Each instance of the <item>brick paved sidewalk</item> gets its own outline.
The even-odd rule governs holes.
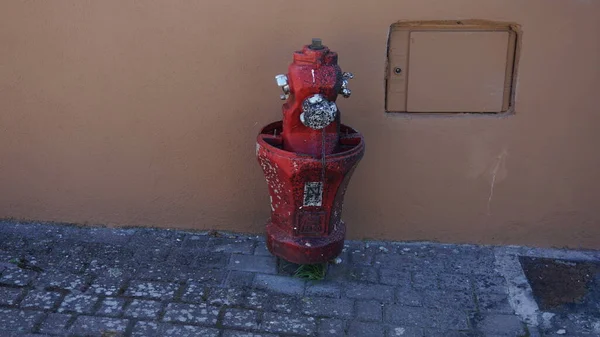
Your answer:
[[[556,314],[539,310],[517,256],[534,256],[593,261],[600,261],[600,253],[593,251],[575,251],[419,243],[371,242],[348,241],[339,265],[331,265],[325,281],[308,282],[291,276],[266,249],[262,237],[217,233],[203,233],[169,230],[87,228],[30,223],[0,222],[0,336],[224,336],[528,336],[600,336],[600,306],[593,312]]]

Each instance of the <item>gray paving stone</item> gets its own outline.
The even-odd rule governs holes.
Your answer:
[[[202,251],[197,254],[194,265],[193,266],[197,268],[223,268],[227,266],[230,260],[231,254],[220,252]]]
[[[163,320],[169,322],[208,325],[215,325],[217,321],[217,317],[219,313],[219,309],[215,307],[207,305],[203,303],[199,304],[192,304],[170,303],[166,308]]]
[[[338,265],[332,265],[330,266],[325,279],[329,281],[340,282],[366,282],[377,283],[379,280],[378,272],[376,268],[364,266],[355,266],[343,263]]]
[[[34,257],[26,256],[29,264],[35,267],[41,268],[37,271],[35,272],[42,273],[48,270],[53,270],[57,268],[62,260],[56,258],[51,254],[46,254]]]
[[[341,262],[343,263],[335,264],[329,264],[326,275],[325,276],[325,280],[332,282],[336,282],[341,283],[347,281],[351,268],[356,268],[346,261]],[[361,267],[355,267],[357,268],[363,268]],[[368,269],[373,269],[372,267]]]
[[[316,298],[303,298],[302,312],[306,315],[322,317],[331,317],[349,319],[353,317],[354,311],[354,301],[349,299],[335,299],[315,297]]]
[[[132,280],[123,295],[127,296],[156,299],[172,299],[176,291],[179,289],[180,285],[176,283],[170,283],[158,282],[146,281]]]
[[[172,265],[185,266],[189,266],[193,264],[196,260],[196,256],[199,254],[198,250],[190,249],[178,248],[170,251],[165,263]]]
[[[375,283],[379,282],[378,272],[376,268],[365,266],[357,266],[348,268],[348,272],[346,280],[353,282],[368,282]]]
[[[414,272],[412,275],[412,286],[416,289],[438,289],[439,287],[437,276],[434,272]]]
[[[286,313],[291,313],[300,312],[301,308],[301,300],[296,297],[279,294],[274,295],[272,293],[257,290],[246,293],[241,304],[242,307],[262,311],[270,311]]]
[[[265,243],[258,243],[255,248],[254,253],[254,255],[267,256],[272,256]]]
[[[232,288],[210,288],[208,298],[207,300],[210,305],[217,306],[239,306],[243,301],[243,292],[238,289]]]
[[[409,287],[411,283],[411,276],[409,272],[399,270],[391,269],[380,269],[380,283],[388,285],[407,287]]]
[[[66,296],[57,311],[61,313],[66,312],[72,312],[82,314],[88,314],[92,313],[95,305],[98,302],[99,298],[93,295],[79,294],[74,293]]]
[[[460,273],[468,275],[472,274],[487,275],[495,273],[495,262],[493,254],[477,253],[471,254],[463,254],[458,258],[446,261],[445,265],[447,273]]]
[[[8,223],[11,227],[9,232],[26,238],[38,238],[40,234],[42,237],[47,237],[56,238],[60,236],[65,233],[66,229],[61,225],[48,224],[34,221],[14,221]]]
[[[88,244],[85,249],[90,250],[90,257],[89,264],[86,270],[86,274],[97,275],[104,273],[112,269],[136,270],[138,266],[138,262],[133,258],[134,254],[132,250],[124,247],[106,244]]]
[[[9,234],[4,234],[3,239],[4,240],[0,240],[0,250],[7,251],[19,251],[23,249],[25,247],[26,243],[24,239],[18,235],[16,235],[12,233],[7,233]],[[13,227],[10,224],[6,226],[10,226]],[[9,260],[3,260],[3,262],[4,262]]]
[[[209,240],[212,237],[204,233],[201,234],[187,235],[184,240],[182,246],[183,248],[192,249],[205,249],[208,245]]]
[[[277,337],[277,335],[275,335],[267,333],[258,333],[242,331],[232,330],[227,330],[223,331],[222,337]]]
[[[438,283],[441,289],[447,290],[464,291],[472,291],[471,279],[471,275],[455,274],[445,273],[437,275]]]
[[[485,293],[477,295],[478,302],[478,306],[479,310],[483,312],[500,313],[513,314],[514,311],[510,304],[508,300],[508,294],[490,293]]]
[[[231,257],[230,262],[228,266],[229,269],[234,270],[260,273],[267,274],[277,274],[277,269],[276,258],[271,256],[259,256],[251,255],[233,254]]]
[[[208,250],[212,252],[234,253],[245,254],[253,254],[255,243],[253,240],[249,240],[245,238],[238,239],[222,238],[211,238],[209,241]]]
[[[543,313],[540,328],[541,335],[546,336],[558,337],[563,336],[600,336],[600,319],[595,314],[571,313],[566,313],[564,312],[559,314]],[[529,332],[533,335],[536,331],[530,329]]]
[[[384,336],[384,328],[381,324],[375,323],[371,323],[352,321],[348,328],[348,337],[377,337]]]
[[[278,313],[265,313],[263,317],[261,328],[268,332],[275,333],[306,335],[313,335],[316,331],[316,322],[315,318],[295,315],[290,315]]]
[[[23,291],[22,289],[18,288],[17,288],[0,287],[0,305],[5,305],[9,306],[17,304],[18,301]]]
[[[107,264],[101,263],[103,262],[92,261],[88,267],[83,274],[93,277],[104,275],[124,277],[123,275],[131,276],[136,274],[137,271],[141,268],[140,265],[133,261],[114,261],[114,263]]]
[[[377,322],[382,320],[382,316],[383,306],[381,302],[370,300],[364,301],[358,300],[355,302],[356,314],[356,318],[361,321],[373,321]]]
[[[81,235],[79,239],[85,242],[97,243],[101,243],[115,245],[126,245],[135,234],[136,230],[135,229],[121,230],[117,230],[110,228],[95,227],[87,229],[87,235]]]
[[[88,278],[84,276],[80,275],[66,273],[56,272],[45,272],[40,274],[34,283],[34,285],[45,288],[50,289],[60,289],[69,290],[84,291],[86,287],[88,282]]]
[[[272,305],[272,298],[275,298],[270,293],[256,290],[248,292],[244,297],[244,300],[242,306],[244,307],[262,311],[266,311],[267,310],[272,311],[271,307]]]
[[[90,268],[88,268],[84,274],[94,277],[98,277],[102,276],[111,277],[130,278],[134,276],[141,267],[138,263],[130,260],[124,262],[116,261],[115,264],[101,264],[94,267],[98,272],[91,272],[95,269],[92,269],[92,264],[90,264]]]
[[[468,329],[468,322],[466,313],[460,310],[413,307],[392,304],[384,307],[384,320],[389,323],[393,324],[397,324],[401,326],[408,326],[425,327],[445,330],[446,329],[455,330]]]
[[[57,226],[61,228],[62,230],[62,235],[63,239],[67,241],[71,241],[79,238],[86,233],[87,227],[85,227],[79,226],[75,224],[66,223],[62,223],[60,224],[47,224],[50,226]]]
[[[181,297],[181,300],[186,302],[197,303],[205,302],[207,298],[206,288],[203,283],[193,282],[189,282],[186,286],[184,291]]]
[[[2,271],[4,267],[7,267],[7,263],[13,259],[18,257],[19,249],[20,248],[16,248],[8,250],[8,251],[3,249],[2,246],[3,244],[7,243],[7,240],[12,240],[9,238],[5,238],[4,240],[0,240],[0,272]]]
[[[439,331],[435,333],[428,334],[424,334],[423,330],[420,328],[411,327],[403,326],[395,326],[393,325],[386,328],[386,337],[435,337],[439,336],[448,337],[450,336],[446,334],[446,331]]]
[[[20,286],[21,287],[29,285],[33,280],[37,277],[38,273],[33,271],[16,268],[6,268],[2,273],[0,277],[0,285]]]
[[[94,294],[109,296],[114,296],[118,294],[120,289],[125,283],[125,278],[118,276],[115,277],[107,275],[105,276],[101,276],[95,279],[90,286],[87,292]]]
[[[373,262],[375,253],[374,255],[371,251],[369,251],[362,249],[349,249],[348,251],[348,255],[351,263],[355,265],[360,265],[371,266]]]
[[[54,308],[57,303],[62,296],[62,294],[57,292],[51,292],[39,290],[30,290],[27,294],[21,303],[21,307],[25,309],[50,309]]]
[[[129,245],[133,247],[159,247],[163,246],[172,247],[180,247],[187,235],[180,231],[149,228],[138,228],[129,241]]]
[[[1,336],[4,337],[52,337],[52,336],[44,334],[34,333],[19,333],[13,332],[15,333],[9,333]]]
[[[43,237],[32,239],[26,239],[26,245],[22,248],[22,252],[24,252],[29,260],[33,260],[46,255],[50,254],[52,246],[55,242],[51,239],[47,239]]]
[[[270,301],[269,299],[270,304],[269,309],[271,311],[291,314],[292,313],[296,313],[301,311],[302,301],[295,297],[285,296],[280,295],[276,296],[270,296]]]
[[[103,299],[101,304],[99,308],[96,313],[96,315],[99,315],[112,317],[116,317],[120,316],[123,312],[123,308],[125,304],[125,300],[121,298],[109,297]]]
[[[536,328],[530,328],[526,327],[527,331],[526,332],[526,336],[528,332],[529,333],[529,337],[542,337],[542,332],[541,334],[540,329]],[[472,337],[477,336],[474,334],[466,337]]]
[[[140,247],[136,249],[133,256],[134,260],[141,264],[145,264],[160,263],[165,262],[170,252],[170,247],[166,246],[160,246],[156,247]]]
[[[0,331],[23,332],[29,332],[33,328],[34,324],[40,320],[43,314],[38,312],[14,309],[8,309],[0,308]]]
[[[54,313],[50,313],[45,318],[40,326],[39,333],[50,334],[55,335],[62,334],[66,334],[66,328],[67,324],[72,317],[71,315],[65,314]]]
[[[303,295],[305,287],[305,281],[297,278],[288,277],[284,276],[274,275],[257,274],[254,280],[253,287],[257,289],[270,291],[283,294],[300,296]]]
[[[70,333],[78,335],[93,335],[116,336],[124,336],[125,331],[129,321],[125,319],[112,318],[106,317],[84,316],[78,316],[70,329]]]
[[[41,268],[38,272],[42,273],[46,270],[52,270],[56,268],[61,263],[60,258],[56,258],[52,253],[52,246],[53,242],[47,246],[51,250],[47,253],[41,254],[33,256],[27,255],[22,255],[20,256],[25,257],[28,262],[31,266]],[[42,244],[43,240],[38,243]]]
[[[508,291],[506,280],[501,276],[495,273],[494,274],[484,275],[473,275],[474,279],[473,284],[477,293],[493,293],[506,294]]]
[[[415,270],[419,269],[419,266],[425,264],[425,259],[406,254],[380,254],[375,256],[374,261],[374,265],[378,266],[383,269],[390,269],[408,272],[408,271]]]
[[[324,281],[308,281],[306,287],[306,296],[315,297],[320,297],[339,298],[341,294],[341,287],[339,283]]]
[[[134,299],[126,309],[124,314],[125,316],[140,319],[157,319],[158,315],[162,308],[162,303],[158,301],[144,300]]]
[[[437,290],[422,292],[423,302],[423,306],[434,308],[451,308],[465,310],[472,310],[476,308],[472,294],[468,292]]]
[[[69,258],[73,258],[84,257],[88,258],[88,262],[92,262],[94,260],[106,264],[127,259],[133,257],[134,252],[129,245],[126,246],[107,243],[74,241],[76,242],[71,248],[69,252]]]
[[[88,254],[84,254],[84,243],[80,241],[80,234],[73,236],[68,235],[59,240],[57,240],[57,244],[52,247],[51,255],[57,259],[61,259],[62,257],[71,258],[75,253],[79,252],[79,255],[90,255]],[[85,231],[83,228],[81,232]]]
[[[516,315],[487,314],[481,319],[476,321],[475,326],[478,330],[486,336],[494,335],[499,336],[525,336],[526,332],[524,325],[518,318]]]
[[[444,272],[444,271],[452,273],[452,269],[448,270],[446,264],[447,266],[447,261],[440,257],[435,255],[430,255],[426,257],[417,257],[413,260],[413,264],[411,266],[412,271],[427,271],[435,274]]]
[[[165,282],[174,281],[178,279],[178,275],[173,272],[174,267],[171,263],[167,262],[161,263],[147,264],[142,264],[136,274],[135,278],[140,280],[155,281],[160,281]]]
[[[344,250],[357,249],[366,249],[365,246],[365,241],[361,240],[345,240],[344,243]]]
[[[161,337],[166,336],[162,330],[163,326],[168,323],[160,323],[144,321],[137,321],[133,327],[131,336],[136,337]]]
[[[220,286],[224,284],[226,278],[229,271],[223,268],[220,269],[208,268],[191,267],[191,268],[173,270],[173,273],[178,281],[185,281],[202,283],[206,285]]]
[[[90,261],[90,257],[86,255],[78,255],[78,252],[69,252],[67,256],[61,260],[56,270],[59,272],[73,274],[83,274],[88,266]]]
[[[352,284],[348,284],[346,288],[346,295],[350,298],[360,299],[367,300],[372,299],[377,300],[381,302],[394,302],[394,288],[390,286],[385,285],[381,285],[360,283],[354,283]]]
[[[446,260],[460,259],[462,254],[483,254],[485,248],[472,245],[463,245],[441,244],[430,244],[432,243],[426,245],[425,254],[428,256],[437,256],[445,259]]]
[[[581,313],[582,312],[576,313],[571,312],[566,314],[556,315],[553,323],[557,330],[560,328],[563,328],[571,333],[576,334],[581,334],[600,335],[600,318],[597,314]]]
[[[397,248],[394,242],[384,241],[365,241],[365,247],[366,251],[373,253],[375,255],[392,255],[397,253]]]
[[[36,273],[41,273],[47,268],[54,268],[58,263],[57,261],[53,261],[47,253],[36,253],[38,252],[30,253],[26,248],[22,250],[13,251],[10,258],[0,260],[0,264],[7,268],[3,271],[6,272],[14,270],[32,271]]]
[[[425,337],[432,336],[456,337],[479,337],[482,335],[481,334],[470,330],[466,331],[454,331],[444,330],[428,329],[424,329],[423,333]],[[485,337],[496,337],[493,335],[485,335],[487,336],[482,336]],[[532,337],[540,337],[538,336],[529,336]],[[522,336],[517,336],[520,337]]]
[[[339,319],[323,318],[318,320],[318,337],[330,337],[345,336],[345,322]]]
[[[255,274],[251,272],[237,271],[231,270],[233,271],[229,271],[225,284],[228,287],[240,288],[247,287],[251,287],[254,279]]]
[[[396,303],[406,306],[423,306],[424,301],[423,299],[422,292],[409,288],[398,288],[395,293]]]
[[[219,330],[213,328],[209,328],[189,325],[177,325],[166,323],[160,323],[139,321],[135,325],[132,332],[132,336],[137,337],[200,337],[198,336],[207,337],[219,337]]]
[[[258,329],[259,325],[259,313],[253,310],[239,309],[226,309],[223,319],[223,326],[227,328],[234,328],[243,329],[254,330]]]

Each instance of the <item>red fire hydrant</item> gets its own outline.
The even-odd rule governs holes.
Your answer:
[[[314,264],[330,261],[342,252],[345,235],[345,225],[341,218],[344,195],[351,175],[364,154],[365,145],[362,135],[355,130],[340,123],[340,112],[335,104],[338,94],[349,97],[348,80],[354,77],[351,73],[342,72],[337,63],[338,55],[321,44],[321,39],[313,39],[312,44],[304,46],[302,50],[294,53],[287,75],[276,75],[276,81],[283,91],[281,99],[286,101],[283,105],[283,120],[272,123],[263,128],[257,138],[256,155],[265,175],[271,200],[271,217],[266,226],[268,248],[271,253],[287,261],[299,264]]]

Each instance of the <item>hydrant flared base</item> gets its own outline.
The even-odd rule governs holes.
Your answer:
[[[337,257],[343,250],[346,229],[345,225],[342,221],[333,229],[329,235],[320,237],[296,237],[288,234],[270,221],[266,224],[267,240],[267,247],[272,254],[287,261],[298,264],[313,264],[317,261],[329,261]]]

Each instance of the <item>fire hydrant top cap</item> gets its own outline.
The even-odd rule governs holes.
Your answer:
[[[310,44],[309,48],[314,50],[323,49],[322,40],[319,38],[313,38],[312,41],[311,46]]]

